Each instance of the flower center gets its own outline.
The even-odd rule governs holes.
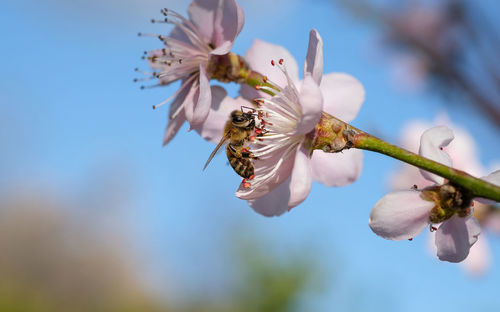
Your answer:
[[[268,86],[257,86],[256,89],[274,94],[273,98],[257,98],[253,100],[257,105],[257,120],[254,140],[252,146],[252,153],[257,159],[254,160],[255,170],[255,176],[250,183],[244,180],[244,187],[255,189],[272,179],[279,178],[278,174],[284,163],[289,161],[293,162],[293,159],[289,159],[306,136],[293,134],[296,128],[302,114],[301,108],[299,102],[299,96],[296,88],[283,65],[282,59],[277,62],[272,61],[273,65],[277,64],[287,79],[288,84],[285,88],[281,88],[272,82],[267,80],[265,81]]]
[[[180,93],[186,86],[191,84],[199,74],[199,67],[201,63],[207,63],[209,59],[209,54],[213,49],[213,45],[205,41],[202,35],[193,23],[181,15],[174,11],[162,8],[161,12],[164,17],[162,20],[152,19],[151,23],[170,24],[176,26],[168,36],[146,33],[138,33],[139,36],[158,38],[163,43],[165,47],[161,49],[149,51],[145,51],[141,59],[148,60],[150,67],[157,71],[149,72],[135,70],[147,76],[139,79],[134,79],[135,82],[158,79],[158,84],[147,86],[141,86],[141,89],[167,85],[175,81],[182,79],[183,81],[181,87],[175,94],[153,107],[154,108],[158,107],[167,103]]]
[[[453,185],[450,183],[439,186],[432,186],[427,188],[422,191],[422,195],[425,199],[434,201],[436,205],[431,211],[429,219],[430,223],[440,223],[450,218],[456,214],[461,217],[465,217],[471,214],[472,210],[471,208],[472,198],[472,194],[466,190]]]

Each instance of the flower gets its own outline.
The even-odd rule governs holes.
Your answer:
[[[445,125],[453,130],[454,138],[446,148],[446,152],[453,161],[453,168],[462,170],[477,177],[484,176],[488,171],[483,166],[479,160],[478,147],[472,135],[465,129],[452,123],[446,114],[439,114],[432,123],[418,120],[412,121],[406,124],[402,131],[399,142],[402,147],[413,152],[418,153],[421,135],[425,130],[437,125]],[[426,179],[420,174],[420,170],[416,167],[404,163],[397,171],[390,176],[390,187],[395,190],[407,190],[411,188],[415,185],[419,188],[430,186],[434,183]]]
[[[461,262],[468,256],[470,248],[477,240],[480,233],[480,224],[473,216],[471,207],[472,199],[467,191],[448,183],[442,177],[420,170],[422,176],[435,184],[427,188],[393,192],[385,196],[377,202],[370,214],[369,224],[371,229],[378,235],[387,239],[396,240],[411,239],[420,233],[425,226],[430,225],[431,231],[436,231],[435,242],[438,259],[453,262]],[[419,154],[435,161],[451,166],[451,159],[444,149],[454,138],[453,133],[450,129],[444,126],[437,126],[426,131],[422,134]],[[496,171],[483,179],[500,185],[500,171]]]
[[[304,70],[304,79],[299,81],[297,64],[288,51],[282,47],[256,40],[245,57],[251,69],[268,75],[268,82],[274,86],[270,88],[263,87],[259,90],[274,92],[274,97],[263,97],[264,93],[243,85],[241,91],[243,96],[236,99],[225,98],[220,106],[212,109],[206,121],[199,130],[202,136],[210,140],[217,140],[230,111],[241,106],[250,105],[244,99],[257,97],[259,121],[259,127],[265,134],[254,141],[251,151],[258,159],[253,161],[255,168],[255,177],[249,181],[243,181],[236,194],[239,198],[247,200],[253,209],[266,216],[277,216],[296,206],[305,200],[311,188],[313,179],[328,186],[341,186],[354,182],[360,175],[363,154],[358,150],[347,150],[343,153],[329,154],[319,151],[311,155],[312,151],[308,134],[313,132],[324,111],[346,121],[352,120],[357,113],[364,99],[364,88],[353,76],[341,73],[333,73],[322,76],[323,66],[322,39],[314,28],[310,33],[309,45]],[[271,61],[271,57],[276,57],[276,61]]]
[[[175,98],[171,104],[169,115],[169,122],[164,135],[163,144],[168,144],[174,137],[183,123],[187,120],[192,128],[200,125],[207,118],[211,104],[211,90],[209,82],[212,75],[210,65],[211,59],[219,55],[225,55],[231,50],[234,40],[243,27],[244,19],[243,11],[235,0],[194,0],[188,9],[189,20],[172,10],[163,9],[164,20],[152,22],[175,24],[175,27],[169,36],[143,34],[139,35],[158,37],[164,43],[165,47],[161,49],[151,51],[147,58],[151,67],[159,72],[153,73],[151,78],[157,78],[160,85],[166,85],[181,79],[181,87],[170,97],[154,107],[160,106]]]
[[[445,147],[447,153],[453,161],[454,168],[465,171],[475,176],[484,176],[487,171],[479,161],[478,148],[476,142],[469,132],[462,128],[453,124],[445,114],[440,114],[432,123],[446,125],[454,130],[454,139],[449,145]],[[479,222],[483,230],[481,235],[481,239],[472,246],[468,256],[462,263],[465,269],[469,274],[476,275],[482,274],[488,270],[491,262],[491,253],[487,237],[486,236],[495,233],[495,220],[500,220],[500,213],[490,210],[491,206],[486,205],[474,200],[472,204],[474,208],[474,216]],[[408,190],[415,185],[419,188],[425,188],[434,184],[422,176],[418,168],[404,164],[395,173],[391,175],[390,184],[391,188],[395,190]],[[420,121],[412,121],[405,126],[402,132],[400,143],[403,148],[418,153],[420,134],[433,125],[431,123]],[[435,232],[431,232],[429,239],[431,240],[430,249],[434,253],[437,251],[435,245]]]

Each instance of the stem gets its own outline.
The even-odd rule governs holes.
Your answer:
[[[500,187],[474,177],[463,171],[449,167],[396,146],[361,131],[353,137],[352,143],[354,148],[368,150],[383,154],[402,161],[438,175],[448,180],[456,185],[460,186],[472,192],[474,197],[481,197],[491,199],[500,203]]]

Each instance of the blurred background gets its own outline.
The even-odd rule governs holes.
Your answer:
[[[233,195],[241,179],[227,166],[225,157],[217,157],[206,171],[200,170],[214,146],[184,128],[166,148],[161,148],[167,110],[150,108],[173,93],[178,85],[141,91],[133,81],[135,67],[148,68],[140,58],[144,50],[159,48],[158,40],[136,37],[139,31],[169,34],[169,26],[148,23],[159,16],[163,6],[185,14],[189,1],[90,0],[5,0],[0,3],[1,58],[0,109],[0,311],[376,311],[420,311],[434,308],[443,311],[500,311],[498,292],[500,251],[497,227],[485,227],[479,240],[488,237],[488,251],[483,254],[484,265],[475,269],[438,261],[432,252],[426,232],[409,242],[391,242],[375,236],[368,227],[368,214],[375,203],[392,188],[394,173],[403,168],[397,161],[365,151],[361,179],[346,188],[328,188],[316,183],[305,202],[280,218],[264,218]],[[301,65],[306,53],[309,29],[317,28],[324,40],[325,72],[348,72],[363,82],[368,96],[353,125],[392,142],[405,144],[404,130],[410,123],[446,123],[469,134],[466,146],[486,174],[500,165],[500,88],[498,2],[494,0],[468,1],[359,1],[239,0],[247,19],[233,51],[243,55],[256,38],[285,46]],[[225,86],[231,95],[237,95],[237,85]]]

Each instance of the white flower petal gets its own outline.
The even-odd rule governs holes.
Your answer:
[[[445,126],[437,126],[427,130],[422,134],[420,144],[419,154],[422,156],[443,164],[447,166],[452,166],[452,161],[448,154],[441,149],[448,145],[454,138],[453,131],[449,128]],[[438,184],[442,184],[444,182],[444,178],[428,172],[424,170],[421,170],[422,175],[427,179]]]
[[[483,177],[480,178],[485,181],[486,181],[495,185],[500,186],[500,170],[497,170],[487,176]],[[484,198],[477,198],[475,199],[481,203],[489,205],[495,204],[496,202],[492,200]]]
[[[308,195],[310,191],[312,184],[313,178],[311,166],[311,160],[309,156],[309,152],[301,145],[298,150],[295,156],[295,160],[293,169],[291,174],[290,189],[290,197],[288,201],[288,210],[298,205],[304,201]]]
[[[481,179],[491,183],[495,185],[500,186],[500,170],[497,170],[487,176],[481,178]]]
[[[241,183],[236,193],[236,196],[241,199],[249,200],[258,198],[274,190],[286,180],[290,177],[294,164],[296,151],[287,156],[288,157],[283,159],[282,164],[277,169],[277,170],[264,184],[259,187],[253,188],[254,187],[246,188]],[[283,158],[284,151],[287,147],[281,149],[274,152],[271,158],[267,159],[260,159],[253,162],[255,169],[255,176],[258,177],[261,175],[263,170],[276,167],[278,163],[279,159]],[[252,184],[252,180],[248,181]]]
[[[163,146],[165,146],[174,138],[178,131],[184,123],[186,120],[184,112],[184,110],[180,111],[177,116],[168,122],[164,135],[163,140]]]
[[[244,22],[244,16],[243,11],[235,0],[222,0],[221,6],[215,17],[214,33],[213,35],[212,42],[216,47],[212,54],[222,55],[228,53],[231,49],[236,38],[242,29]]]
[[[357,180],[361,174],[363,153],[358,149],[348,149],[350,150],[345,150],[341,153],[328,153],[318,150],[314,151],[311,163],[314,180],[315,180],[329,187],[338,186],[342,186],[350,184]]]
[[[212,98],[211,109],[205,121],[199,126],[194,129],[206,140],[217,144],[221,140],[225,124],[229,120],[231,112],[241,106],[248,103],[241,98],[234,99],[228,96],[224,88],[217,86],[212,86],[211,88]]]
[[[323,78],[320,86],[323,96],[323,110],[328,113],[345,122],[349,122],[355,118],[365,98],[365,91],[363,86],[355,77],[342,73],[331,73],[323,76]]]
[[[317,84],[320,85],[322,77],[323,71],[323,44],[322,39],[319,34],[314,28],[310,32],[309,42],[307,54],[304,66],[304,73],[309,73]]]
[[[264,195],[252,200],[249,200],[249,205],[257,212],[265,216],[278,216],[303,202],[307,197],[310,191],[312,184],[312,177],[310,161],[307,151],[303,148],[299,148],[296,154],[293,169],[291,175],[288,176],[287,179],[271,191]]]
[[[299,96],[300,100],[299,99],[300,104],[301,114],[300,118],[293,134],[294,135],[306,134],[312,131],[315,127],[319,121],[321,117],[323,109],[323,101],[321,91],[310,75],[307,74],[302,82]]]
[[[261,40],[256,39],[245,55],[244,59],[245,59],[251,69],[264,75],[271,81],[279,86],[283,87],[287,85],[287,81],[281,70],[271,65],[271,59],[276,62],[280,59],[284,59],[284,64],[291,79],[296,83],[299,81],[299,74],[297,62],[287,49],[281,46],[272,44]],[[258,97],[262,97],[264,94],[245,84],[243,84],[240,91],[241,95],[248,99],[252,99]]]
[[[210,78],[206,72],[205,64],[201,63],[199,69],[200,67],[200,82],[199,89],[195,98],[195,100],[197,95],[199,97],[193,103],[193,115],[190,122],[191,129],[201,125],[207,117],[209,113],[211,105],[211,90],[209,82]]]
[[[196,27],[203,37],[204,41],[208,43],[211,43],[213,37],[214,31],[215,17],[219,8],[219,0],[194,0],[188,8],[188,12],[190,19]]]
[[[436,239],[435,241],[437,249],[437,255],[440,260],[452,262],[461,262],[468,256],[470,248],[477,240],[480,233],[480,226],[478,222],[474,217],[470,216],[463,218],[456,215],[443,222],[438,229],[436,233]]]
[[[375,234],[387,239],[394,240],[403,240],[412,238],[420,233],[425,226],[429,224],[429,217],[431,210],[434,206],[434,202],[424,200],[420,196],[420,192],[416,191],[401,191],[389,193],[376,203],[370,214],[369,225]]]
[[[291,179],[290,176],[283,183],[270,192],[264,195],[252,200],[248,201],[249,205],[258,213],[268,217],[274,216],[278,216],[289,210],[288,209],[288,201],[290,197],[290,190],[289,183]]]

